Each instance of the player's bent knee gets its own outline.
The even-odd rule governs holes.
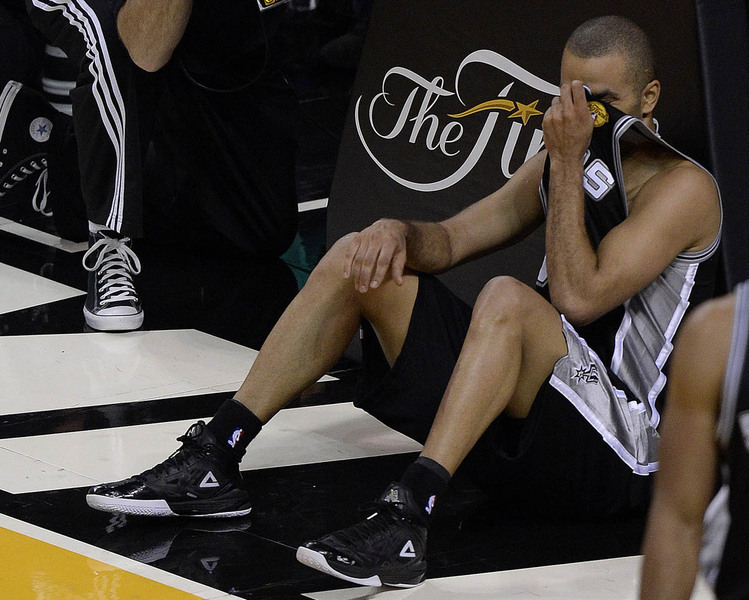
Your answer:
[[[332,277],[338,280],[344,280],[343,274],[346,255],[349,243],[348,235],[336,241],[320,260],[313,270],[310,276],[318,278],[325,277]]]
[[[517,319],[522,318],[529,308],[530,294],[537,294],[534,290],[518,280],[509,276],[500,276],[489,280],[482,290],[477,299],[474,309],[474,318],[488,318],[494,320],[501,320],[507,318]]]

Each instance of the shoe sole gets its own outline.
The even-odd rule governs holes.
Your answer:
[[[141,327],[144,320],[144,311],[133,315],[118,315],[100,316],[92,313],[85,306],[83,310],[85,320],[89,327],[99,331],[132,331]]]
[[[358,585],[380,587],[384,585],[393,587],[406,588],[416,587],[422,584],[423,580],[417,583],[398,583],[382,582],[379,576],[375,575],[367,578],[358,578],[347,575],[335,570],[327,561],[322,554],[304,546],[300,546],[297,550],[296,557],[298,561],[306,566],[335,577]]]
[[[165,500],[134,500],[119,498],[113,498],[99,495],[87,494],[86,499],[88,506],[96,510],[105,512],[135,516],[158,517],[189,517],[212,518],[225,518],[245,516],[251,512],[252,508],[202,514],[182,514],[174,512]]]

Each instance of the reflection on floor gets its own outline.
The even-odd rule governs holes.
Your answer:
[[[324,7],[345,4],[321,1],[317,11],[290,13],[286,31],[289,78],[299,91],[305,113],[298,168],[301,233],[283,260],[257,264],[234,252],[199,252],[142,242],[136,248],[145,267],[139,281],[146,312],[144,331],[126,334],[102,334],[85,330],[81,311],[86,280],[80,261],[85,247],[56,238],[49,222],[31,211],[28,189],[20,186],[0,202],[0,522],[0,560],[15,567],[0,570],[0,589],[13,600],[52,598],[56,599],[309,598],[336,600],[360,598],[591,598],[624,600],[635,597],[642,518],[605,523],[551,521],[504,516],[466,489],[447,500],[430,534],[428,582],[415,590],[358,589],[300,565],[293,557],[297,544],[359,519],[361,505],[370,500],[413,459],[419,444],[392,432],[351,405],[354,371],[350,362],[342,361],[333,372],[309,389],[264,430],[242,465],[255,504],[251,517],[216,521],[181,519],[158,521],[110,515],[88,509],[83,498],[88,485],[136,473],[170,453],[189,422],[210,417],[228,393],[237,388],[267,333],[324,251],[325,207],[353,73],[322,69],[310,49],[345,30],[345,19],[334,20]]]

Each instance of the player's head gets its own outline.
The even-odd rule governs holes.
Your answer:
[[[569,83],[575,79],[583,81],[591,90],[594,96],[599,96],[624,112],[645,119],[650,119],[660,92],[660,84],[655,78],[655,72],[652,47],[647,36],[641,28],[629,19],[613,15],[589,19],[576,28],[567,40],[562,58],[561,83]]]

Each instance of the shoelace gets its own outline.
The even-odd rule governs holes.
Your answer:
[[[395,520],[402,520],[405,516],[397,507],[397,503],[387,502],[377,502],[376,507],[377,511],[361,522],[353,526],[337,531],[333,535],[347,545],[352,545],[355,547],[360,547],[362,543],[371,539],[373,535],[380,536],[387,533],[387,526],[383,527],[383,521],[389,522]]]
[[[39,176],[35,185],[35,191],[32,201],[32,205],[35,211],[47,216],[51,216],[53,211],[46,211],[49,194],[47,187],[48,171],[46,158],[41,158],[38,162],[34,160],[22,165],[13,173],[9,177],[0,188],[0,197],[4,196],[6,192],[25,179],[30,175],[38,172]]]
[[[47,187],[48,175],[48,169],[45,168],[40,174],[35,185],[35,191],[32,200],[32,206],[35,211],[40,213],[45,216],[52,216],[53,214],[52,210],[46,211],[49,196],[49,192]]]
[[[137,256],[127,244],[131,240],[127,238],[119,239],[104,237],[94,243],[83,257],[83,266],[88,271],[97,273],[99,280],[100,303],[104,305],[115,302],[138,300],[132,277],[140,273],[141,265]],[[88,261],[93,256],[97,256],[96,262],[89,267]]]
[[[206,453],[208,447],[201,445],[196,438],[188,433],[178,437],[176,440],[184,444],[164,461],[143,472],[140,477],[145,479],[152,475],[159,477],[163,475],[168,475],[176,472],[182,469],[189,459],[196,454],[202,455]]]

